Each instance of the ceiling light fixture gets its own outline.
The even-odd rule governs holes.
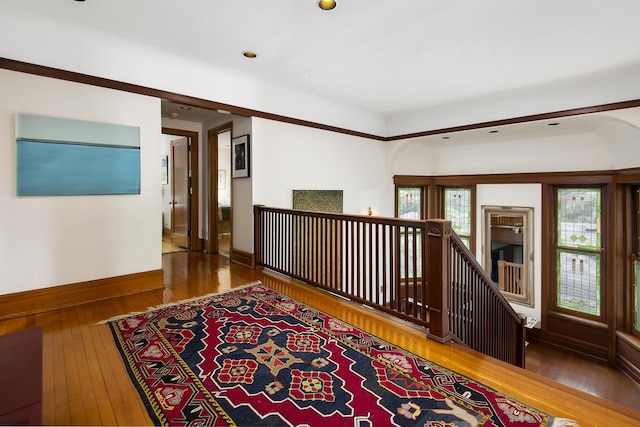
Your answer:
[[[334,0],[319,0],[318,5],[320,9],[325,10],[330,10],[334,9],[337,5],[336,1]]]
[[[186,111],[191,110],[191,107],[187,106],[183,106],[185,105],[182,106],[179,108]]]
[[[243,50],[242,55],[246,57],[246,58],[253,59],[257,57],[257,55],[255,52],[251,51],[244,51]]]
[[[489,133],[497,133],[500,131],[496,130],[493,130],[489,131]]]
[[[556,126],[560,124],[559,122],[551,122],[553,123],[548,123],[548,126]]]

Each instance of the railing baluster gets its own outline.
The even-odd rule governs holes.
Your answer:
[[[432,234],[429,223],[437,228],[450,223],[439,220],[423,221],[310,212],[270,208],[254,206],[254,216],[256,265],[280,272],[399,317],[429,328],[429,336],[443,342],[449,339],[449,330],[455,339],[479,351],[520,366],[524,365],[524,321],[511,307],[456,234]],[[509,289],[517,290],[518,274],[517,267],[508,266],[505,277]]]
[[[500,292],[457,236],[451,239],[453,258],[457,259],[452,264],[452,277],[453,287],[452,292],[451,319],[469,319],[465,322],[451,321],[452,334],[459,340],[474,349],[518,366],[524,367],[524,322],[506,301]],[[459,301],[457,296],[462,297]],[[454,278],[459,275],[459,279]]]
[[[368,290],[367,299],[375,303],[375,300],[373,290],[373,267],[374,263],[373,242],[373,226],[372,222],[367,224],[368,232],[368,254],[365,258],[367,261],[368,267],[368,276],[366,282],[368,285]]]

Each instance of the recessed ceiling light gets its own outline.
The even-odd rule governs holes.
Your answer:
[[[489,133],[497,133],[500,131],[498,130],[493,130],[489,131]]]
[[[187,106],[182,106],[179,108],[186,111],[191,110],[191,107]]]
[[[335,0],[319,0],[318,5],[320,9],[325,10],[331,10],[335,8],[337,4]]]
[[[244,56],[247,58],[253,59],[257,57],[257,54],[255,52],[251,51],[243,51],[242,54]]]
[[[448,136],[443,136],[442,139],[450,139],[450,137]]]
[[[560,124],[559,122],[551,122],[553,123],[548,123],[548,126],[556,126]]]

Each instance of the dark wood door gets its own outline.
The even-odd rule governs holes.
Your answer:
[[[172,230],[171,239],[172,243],[189,248],[190,224],[190,194],[189,161],[189,145],[188,138],[182,138],[171,141],[172,171]]]

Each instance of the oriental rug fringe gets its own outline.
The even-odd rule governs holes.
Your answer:
[[[260,426],[426,426],[542,426],[575,425],[529,406],[469,378],[430,362],[258,283],[224,293],[206,296],[108,322],[127,369],[155,425]]]

